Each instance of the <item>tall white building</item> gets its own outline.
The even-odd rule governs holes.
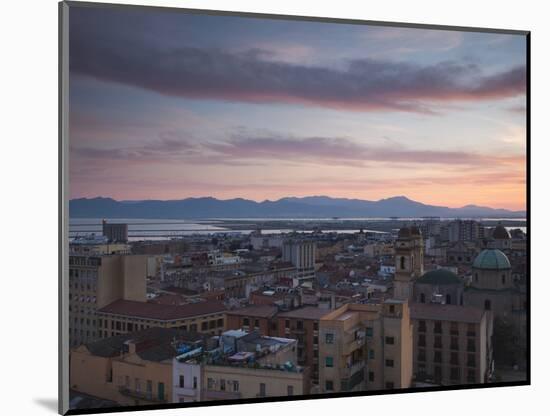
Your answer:
[[[315,270],[316,248],[315,242],[309,241],[295,241],[291,240],[284,243],[282,249],[282,256],[284,261],[292,263],[297,269],[297,277],[298,285],[306,281],[312,281],[315,277]]]

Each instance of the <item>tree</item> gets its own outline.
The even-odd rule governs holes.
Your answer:
[[[520,365],[525,361],[526,353],[526,343],[524,338],[521,334],[518,327],[508,318],[497,317],[494,321],[493,334],[493,357],[497,366],[509,366]]]

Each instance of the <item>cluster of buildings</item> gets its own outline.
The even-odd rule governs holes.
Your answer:
[[[70,386],[74,404],[90,396],[99,402],[135,405],[397,389],[413,387],[488,383],[497,380],[499,367],[515,366],[519,378],[526,351],[512,355],[502,353],[492,340],[504,334],[520,341],[526,336],[526,234],[514,231],[512,235],[500,225],[489,230],[475,221],[441,221],[430,219],[400,228],[396,233],[369,235],[363,231],[353,234],[324,233],[272,235],[255,232],[247,236],[208,237],[199,236],[183,240],[128,242],[128,227],[104,223],[104,237],[72,241],[69,270],[70,307]]]

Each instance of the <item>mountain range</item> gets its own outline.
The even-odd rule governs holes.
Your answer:
[[[403,195],[375,201],[341,198],[333,198],[326,196],[310,196],[308,197],[288,197],[273,201],[268,200],[261,202],[239,198],[222,200],[211,197],[188,198],[180,200],[156,200],[122,201],[101,197],[72,199],[69,203],[69,212],[71,218],[117,218],[172,219],[239,218],[321,218],[338,217],[342,218],[365,217],[416,217],[435,216],[449,218],[493,217],[525,218],[526,211],[515,211],[472,205],[456,208],[423,204],[412,200]]]

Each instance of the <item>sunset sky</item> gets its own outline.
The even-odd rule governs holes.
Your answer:
[[[259,201],[290,196],[324,195],[372,200],[402,195],[424,203],[454,207],[473,204],[524,211],[526,196],[526,62],[525,37],[518,35],[476,33],[344,24],[193,15],[147,10],[78,8],[70,7],[70,187],[71,198],[104,196],[121,200],[164,199],[209,196],[225,199],[239,197]]]

